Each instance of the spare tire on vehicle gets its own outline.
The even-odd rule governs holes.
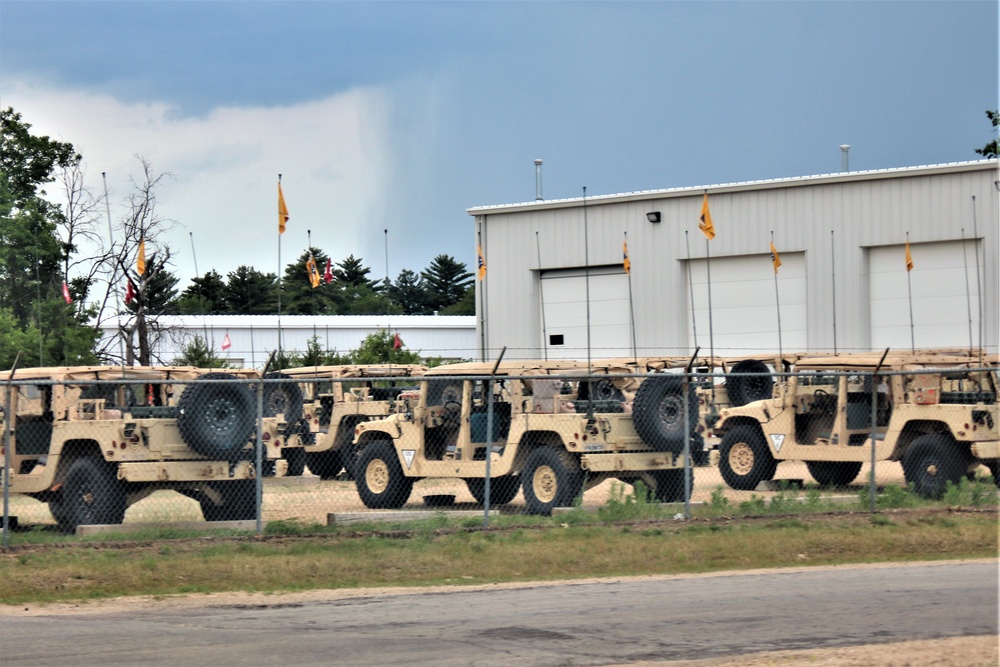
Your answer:
[[[178,401],[177,427],[183,440],[191,449],[210,459],[236,460],[251,438],[255,425],[255,399],[249,388],[242,382],[235,382],[236,377],[226,373],[208,373],[198,382],[187,386]],[[215,382],[211,380],[230,380],[233,382]]]
[[[754,359],[744,359],[733,365],[726,377],[726,388],[731,405],[735,407],[742,406],[755,401],[772,398],[774,381],[772,375],[739,375],[741,374],[758,373],[762,374],[771,372],[770,368],[762,361]]]
[[[678,454],[684,451],[686,435],[684,427],[684,382],[682,376],[665,375],[652,375],[644,379],[637,390],[633,405],[633,422],[637,433],[643,442],[656,450]],[[693,385],[688,385],[688,433],[693,432],[698,425],[698,402]]]
[[[300,387],[290,376],[280,372],[271,372],[264,375],[265,380],[283,379],[288,381],[276,383],[272,382],[263,384],[263,417],[273,417],[283,413],[285,422],[289,424],[296,422],[300,419],[303,405],[303,399]]]

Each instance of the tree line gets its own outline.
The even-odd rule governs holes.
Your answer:
[[[152,358],[155,338],[164,334],[159,316],[182,314],[278,314],[300,315],[347,314],[474,314],[475,283],[466,265],[445,254],[438,255],[424,271],[401,270],[395,281],[370,279],[371,269],[353,255],[335,263],[322,249],[310,247],[284,269],[282,279],[244,264],[224,277],[213,269],[195,278],[181,291],[178,276],[170,270],[172,249],[163,237],[176,223],[157,210],[157,196],[173,175],[157,172],[141,155],[118,220],[111,220],[109,200],[86,185],[86,165],[72,144],[33,134],[21,114],[9,107],[0,111],[0,368],[9,368],[20,354],[20,366],[83,365],[104,362],[149,365],[166,361]],[[118,334],[112,342],[101,338],[101,326],[113,322]],[[312,259],[318,268],[319,285],[314,287],[306,264]],[[46,189],[54,185],[60,191],[50,196]],[[50,201],[61,197],[60,206]]]

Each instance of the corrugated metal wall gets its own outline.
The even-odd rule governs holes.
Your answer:
[[[998,177],[997,161],[966,163],[605,196],[579,199],[470,209],[487,262],[487,275],[477,297],[479,340],[485,358],[492,358],[506,345],[508,358],[541,357],[541,303],[539,270],[622,265],[622,242],[627,231],[631,267],[631,292],[639,354],[682,354],[690,350],[686,327],[689,304],[685,259],[705,259],[708,245],[711,257],[768,254],[771,231],[779,253],[801,252],[805,254],[808,308],[808,347],[812,350],[833,350],[835,297],[837,349],[869,349],[871,345],[867,248],[903,244],[908,231],[911,245],[962,239],[973,237],[973,195],[979,237],[983,239],[980,271],[983,278],[985,346],[996,353],[998,336]],[[717,236],[709,245],[697,226],[703,193],[707,191]],[[647,222],[648,211],[661,211],[661,223]],[[965,330],[956,331],[956,346],[968,343]],[[600,322],[601,312],[592,312],[592,322]]]

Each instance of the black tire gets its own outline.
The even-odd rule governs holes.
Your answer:
[[[690,448],[692,466],[699,467],[704,467],[710,465],[710,451],[704,449],[704,439],[701,434],[697,433],[691,435]]]
[[[411,495],[414,478],[406,477],[399,462],[396,451],[390,441],[376,441],[368,444],[360,451],[356,463],[356,486],[360,497],[365,506],[371,509],[397,509],[405,505]]]
[[[237,460],[249,441],[255,427],[255,399],[249,388],[241,383],[219,383],[199,382],[186,387],[178,402],[177,426],[184,442],[196,452],[210,459]],[[222,373],[211,373],[204,376],[203,380],[236,379],[233,375]]]
[[[291,424],[297,422],[301,417],[303,402],[302,392],[298,384],[287,375],[279,372],[266,373],[263,379],[284,379],[288,381],[277,383],[265,383],[263,387],[263,417],[274,417],[282,413],[285,422]]]
[[[724,435],[719,446],[720,453],[719,468],[722,477],[731,488],[738,490],[754,490],[760,482],[773,479],[778,464],[771,454],[762,433],[759,429],[751,426],[741,425],[733,428]]]
[[[520,477],[515,475],[506,475],[498,477],[491,478],[490,493],[490,505],[500,505],[510,503],[516,496],[520,487]],[[485,500],[485,478],[468,478],[466,483],[470,492],[479,504],[483,504]]]
[[[286,448],[283,453],[287,463],[286,477],[299,477],[303,475],[306,465],[306,451],[300,447],[294,448]]]
[[[357,477],[355,468],[362,446],[354,444],[354,439],[356,427],[363,419],[345,417],[339,426],[336,438],[333,447],[339,453],[343,469],[346,473],[347,479],[353,480]]]
[[[949,435],[936,433],[922,435],[914,440],[903,455],[902,462],[906,484],[912,485],[914,492],[921,497],[932,499],[940,499],[946,491],[948,481],[957,486],[969,467],[969,455]]]
[[[619,388],[615,386],[612,380],[608,379],[600,379],[602,380],[590,381],[589,396],[592,400],[599,401],[625,401],[624,393]]]
[[[529,514],[550,516],[554,508],[571,506],[582,491],[584,477],[578,461],[573,455],[566,451],[552,446],[545,446],[534,450],[528,456],[520,476],[527,510]]]
[[[684,468],[667,470],[657,470],[650,473],[656,483],[656,488],[651,491],[655,501],[660,503],[685,502],[685,495]],[[689,487],[693,492],[694,482],[693,469],[687,468],[687,475],[689,482]]]
[[[310,471],[322,479],[327,480],[336,478],[344,467],[342,462],[341,451],[327,450],[318,452],[306,452],[306,463]]]
[[[993,462],[985,464],[990,471],[994,482],[996,486],[1000,489],[1000,462]]]
[[[633,420],[637,433],[644,443],[656,450],[677,454],[683,452],[685,440],[683,398],[683,377],[672,375],[654,375],[646,378],[639,387],[636,393],[633,405]],[[693,384],[688,386],[688,416],[690,432],[694,431],[698,423],[698,403]]]
[[[807,461],[806,465],[810,473],[819,485],[825,487],[843,487],[852,483],[857,477],[862,467],[862,462],[829,462]]]
[[[444,405],[449,402],[456,402],[461,404],[463,397],[463,386],[460,381],[442,380],[429,380],[427,396],[427,405],[431,406],[440,405]]]
[[[770,373],[768,366],[760,360],[746,359],[735,363],[726,378],[726,387],[731,406],[738,407],[756,401],[771,398],[773,394],[773,377],[760,375],[750,376],[737,374],[748,373]]]
[[[209,486],[221,497],[221,503],[217,504],[208,496],[201,494],[199,501],[204,519],[208,521],[243,521],[256,519],[256,482],[252,479],[242,479],[238,480],[209,482]]]
[[[68,469],[56,506],[50,506],[50,510],[62,529],[68,532],[74,532],[78,526],[96,524],[102,525],[122,523],[126,508],[126,495],[124,483],[118,479],[116,466],[96,457],[88,457],[75,460]]]

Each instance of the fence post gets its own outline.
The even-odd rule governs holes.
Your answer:
[[[255,451],[255,514],[256,524],[255,528],[258,535],[262,534],[262,507],[263,473],[263,443],[262,439],[263,425],[263,392],[264,380],[262,375],[257,384],[256,436]]]
[[[688,521],[691,517],[691,508],[690,499],[692,491],[691,482],[693,475],[690,446],[691,442],[691,429],[689,407],[690,367],[685,370],[682,383],[683,405],[684,449],[683,454],[684,460],[683,477],[684,499],[684,516]]]
[[[494,408],[493,393],[494,381],[492,375],[487,381],[485,387],[487,402],[486,445],[486,449],[484,491],[484,515],[483,524],[484,528],[489,527],[490,500],[491,498],[491,464],[493,443],[492,439],[494,415]],[[471,444],[474,452],[475,445]]]
[[[2,546],[6,547],[9,542],[9,506],[10,484],[9,473],[11,465],[10,436],[10,426],[12,418],[12,400],[13,386],[11,378],[6,385],[7,390],[4,411],[3,449],[4,453],[2,481],[3,485],[3,514],[2,537]]]
[[[876,513],[876,487],[875,474],[877,435],[877,420],[878,376],[876,370],[871,377],[871,410],[870,425],[871,454],[870,467],[871,465],[869,484],[870,486],[869,493],[870,513]]]

